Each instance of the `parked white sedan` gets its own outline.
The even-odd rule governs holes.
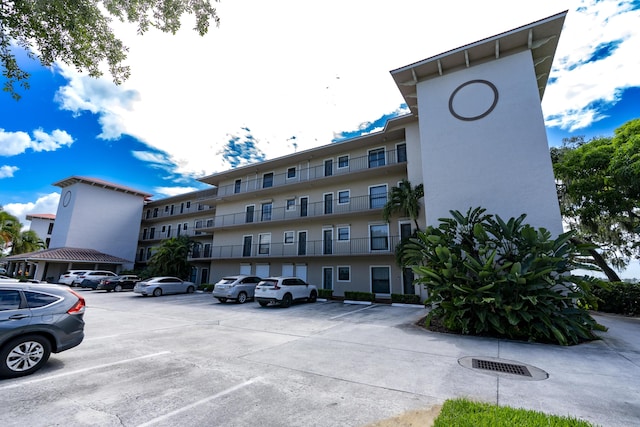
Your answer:
[[[175,277],[168,277],[153,277],[137,282],[133,290],[136,293],[138,293],[144,296],[152,295],[156,297],[166,294],[189,293],[195,292],[196,286],[193,282],[185,281]]]

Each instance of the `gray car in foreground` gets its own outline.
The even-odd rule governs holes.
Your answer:
[[[0,288],[0,377],[8,378],[29,375],[41,368],[47,361],[51,353],[58,353],[72,348],[80,344],[84,338],[84,321],[85,301],[83,297],[66,286],[50,284],[16,283],[1,283]]]

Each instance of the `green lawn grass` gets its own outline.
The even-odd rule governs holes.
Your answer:
[[[445,401],[439,415],[434,421],[433,427],[530,427],[548,426],[553,427],[595,427],[590,423],[571,417],[548,415],[541,412],[500,406],[485,403],[473,402],[466,399],[453,399]]]

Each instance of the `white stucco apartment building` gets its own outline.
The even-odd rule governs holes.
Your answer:
[[[54,248],[77,247],[93,249],[127,260],[118,266],[142,268],[161,240],[186,232],[197,244],[191,260],[195,266],[191,279],[198,283],[213,282],[226,274],[297,275],[339,296],[348,290],[373,292],[384,298],[392,294],[421,293],[412,284],[409,275],[395,264],[394,249],[399,240],[414,231],[410,219],[395,217],[387,224],[381,217],[388,191],[404,178],[413,185],[424,184],[425,195],[419,226],[435,225],[452,210],[466,211],[479,206],[506,219],[526,213],[528,223],[558,234],[563,231],[541,105],[566,11],[512,30],[391,71],[391,75],[409,107],[410,114],[390,120],[381,132],[206,176],[199,180],[211,185],[211,189],[151,202],[145,193],[90,185],[91,179],[68,178],[56,184],[64,187],[50,246]],[[107,218],[96,217],[95,208],[113,197],[126,201],[127,210],[118,209],[119,223],[109,223]],[[97,238],[108,223],[112,240]],[[90,203],[80,202],[81,197],[93,198]],[[77,263],[66,262],[65,269]]]

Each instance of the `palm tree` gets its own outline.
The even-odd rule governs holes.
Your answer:
[[[21,226],[22,226],[18,219],[14,216],[5,211],[0,206],[0,249],[6,248],[9,245],[16,239],[19,238]]]
[[[17,237],[13,239],[11,254],[14,255],[32,252],[45,248],[46,246],[43,240],[39,238],[36,232],[32,230],[27,230],[20,233]]]
[[[169,239],[163,242],[162,244],[149,260],[149,272],[155,276],[174,276],[180,278],[187,278],[191,271],[191,266],[188,261],[188,257],[194,243],[186,236],[180,236],[178,237]]]
[[[387,223],[393,214],[400,214],[408,217],[414,222],[416,231],[421,230],[417,221],[420,213],[420,199],[424,197],[424,188],[423,183],[413,187],[408,180],[403,179],[397,187],[392,187],[388,195],[388,199],[383,208],[383,218]]]

